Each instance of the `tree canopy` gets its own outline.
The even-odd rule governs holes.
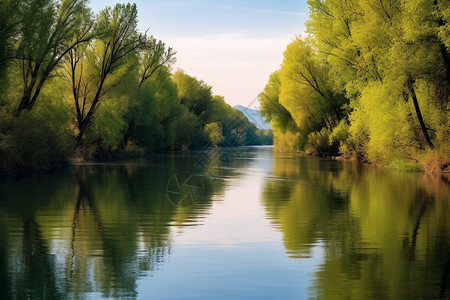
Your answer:
[[[450,159],[449,146],[450,129],[449,118],[449,97],[450,93],[449,76],[449,1],[402,0],[392,1],[383,0],[375,1],[352,0],[340,1],[308,0],[310,12],[307,24],[308,34],[297,38],[287,46],[279,73],[280,86],[278,96],[280,105],[287,109],[295,121],[296,127],[288,131],[297,137],[297,143],[291,143],[291,150],[322,155],[340,155],[391,165],[400,160],[406,164],[419,163],[425,168],[434,163],[434,169],[442,170],[448,168]],[[287,133],[277,129],[286,127],[278,122],[272,111],[263,109],[263,113],[272,119],[276,141],[282,149],[281,137]],[[259,96],[263,108],[267,100],[267,90]],[[286,112],[278,109],[276,114],[283,118]],[[272,77],[265,89],[270,89]]]

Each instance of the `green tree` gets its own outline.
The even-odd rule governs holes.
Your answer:
[[[276,144],[282,144],[286,147],[320,155],[334,154],[338,151],[336,146],[330,145],[329,136],[345,115],[344,106],[349,101],[335,86],[331,73],[330,65],[324,60],[324,56],[318,53],[313,39],[297,37],[286,49],[282,66],[279,72],[272,75],[264,92],[260,95],[263,111],[274,123],[275,130]],[[295,127],[291,121],[291,119],[295,121]],[[290,140],[288,143],[284,142]]]
[[[247,130],[246,125],[248,124],[248,120],[246,116],[240,111],[236,109],[232,109],[230,113],[228,118],[224,120],[223,127],[223,134],[224,138],[223,145],[228,146],[239,146],[246,145],[247,137]]]
[[[133,129],[128,131],[130,135],[129,138],[139,146],[150,151],[155,151],[169,149],[174,145],[176,134],[176,124],[179,118],[186,110],[183,106],[179,104],[176,84],[172,81],[172,76],[167,67],[163,66],[160,70],[158,76],[149,78],[140,88],[138,97],[139,101],[136,105],[136,110],[134,114]],[[130,122],[128,122],[127,126],[131,126]]]
[[[21,3],[16,7],[20,16],[16,45],[12,52],[12,57],[21,71],[22,85],[22,95],[16,111],[16,117],[24,110],[31,110],[37,99],[46,81],[67,53],[77,46],[93,39],[92,28],[92,22],[90,22],[90,11],[86,6],[87,0],[63,0],[56,5],[54,1],[48,0],[32,0]]]
[[[287,146],[283,146],[290,141],[297,139],[296,134],[298,130],[290,112],[280,103],[279,96],[280,98],[281,83],[278,70],[270,75],[269,81],[266,85],[263,92],[260,94],[258,99],[261,106],[260,112],[271,124],[273,132],[275,138],[274,145],[277,150],[286,151],[293,151],[300,150],[295,145]]]
[[[6,69],[6,64],[9,59],[11,59],[12,50],[14,46],[14,37],[17,33],[19,22],[19,16],[18,12],[17,7],[23,5],[24,0],[14,1],[9,0],[5,0],[0,2],[0,77]]]
[[[388,163],[395,157],[418,159],[427,150],[446,148],[449,134],[448,115],[449,96],[448,71],[448,5],[446,1],[424,1],[420,0],[408,1],[368,1],[350,0],[337,2],[310,0],[310,19],[308,23],[309,30],[317,40],[319,52],[323,53],[331,67],[335,89],[345,91],[352,101],[351,125],[349,129],[350,137],[340,149],[345,153]]]
[[[209,122],[210,124],[213,111],[213,102],[212,87],[208,85],[204,82],[188,75],[179,69],[173,76],[173,78],[178,87],[179,101],[183,105],[192,113],[197,117],[198,122],[196,125],[203,129]]]
[[[139,87],[141,87],[144,82],[150,78],[156,73],[164,66],[170,67],[172,65],[177,61],[175,57],[176,53],[172,47],[167,47],[161,40],[157,40],[152,36],[149,41],[145,49],[141,55],[141,59],[140,63],[141,67],[140,74]]]
[[[140,48],[147,44],[147,37],[137,31],[137,9],[135,4],[117,4],[114,8],[108,7],[100,12],[97,17],[95,27],[100,36],[90,45],[85,48],[81,46],[71,49],[68,54],[66,69],[70,82],[73,104],[73,111],[76,118],[77,136],[77,144],[80,145],[86,130],[92,123],[106,92],[118,83],[134,64],[132,56]]]
[[[168,80],[168,70],[176,61],[175,57],[176,53],[171,47],[167,47],[163,42],[152,37],[150,37],[148,42],[138,56],[140,69],[138,88],[138,96],[133,98],[124,117],[127,123],[123,136],[119,146],[122,150],[126,148],[129,138],[131,137],[138,126],[138,115],[139,113],[142,119],[144,116],[140,112],[148,99],[142,98],[141,89],[146,82],[153,77],[159,77],[162,73],[161,80],[165,82]],[[147,111],[148,115],[144,118],[152,118],[151,112]],[[171,118],[161,122],[169,122]],[[158,84],[158,82],[154,80],[153,84]]]

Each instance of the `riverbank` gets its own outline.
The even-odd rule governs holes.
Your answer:
[[[70,158],[56,162],[52,162],[47,165],[39,167],[31,166],[26,167],[24,166],[14,168],[2,162],[0,169],[0,182],[8,178],[20,178],[29,174],[37,175],[42,175],[66,168],[70,165],[79,164],[114,163],[132,160],[146,157],[150,157],[156,154],[161,154],[175,152],[175,150],[157,151],[147,152],[142,149],[136,147],[131,148],[126,151],[116,151],[97,153],[96,155],[84,153],[77,151]],[[339,156],[327,156],[328,159],[345,162],[356,162],[372,166],[378,168],[389,168],[409,172],[420,172],[432,175],[443,176],[450,181],[450,164],[443,158],[426,157],[421,161],[410,162],[400,159],[392,164],[387,166],[380,163],[368,161],[367,159],[359,159],[341,155]],[[188,150],[178,150],[183,152]],[[312,154],[308,156],[314,157]]]
[[[431,174],[450,174],[450,164],[449,160],[442,157],[437,157],[429,155],[420,160],[408,160],[400,158],[395,160],[388,165],[382,165],[384,164],[369,161],[366,159],[360,159],[353,157],[349,157],[343,155],[339,156],[331,156],[330,158],[334,160],[341,161],[357,161],[362,163],[380,167],[385,167],[405,171],[421,172]]]

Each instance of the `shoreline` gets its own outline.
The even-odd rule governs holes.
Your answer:
[[[80,156],[74,156],[63,162],[60,162],[45,168],[25,167],[8,172],[0,173],[0,184],[9,179],[17,179],[27,177],[29,176],[44,175],[59,171],[71,166],[82,165],[108,164],[115,163],[124,163],[128,161],[150,157],[154,155],[161,154],[180,153],[188,151],[195,151],[199,149],[190,149],[188,150],[174,150],[155,152],[144,153],[142,152],[115,152],[105,153],[97,158],[84,158]],[[434,176],[438,176],[445,177],[447,181],[450,181],[450,165],[444,165],[444,169],[438,169],[434,168],[427,170],[417,162],[417,164],[422,169],[419,171],[397,168],[393,168],[385,165],[372,162],[365,159],[363,160],[352,157],[340,156],[322,156],[306,155],[295,152],[281,152],[274,150],[275,152],[284,153],[296,153],[305,157],[319,157],[331,160],[346,162],[355,162],[379,168],[385,168],[405,172],[409,172],[427,174]],[[265,147],[272,146],[274,145],[260,145],[251,147]],[[220,147],[224,149],[228,147]]]

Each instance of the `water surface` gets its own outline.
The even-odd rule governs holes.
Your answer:
[[[75,165],[56,173],[6,181],[0,184],[0,299],[316,299],[443,299],[449,296],[450,282],[450,191],[448,181],[422,174],[400,172],[351,163],[273,153],[271,147],[250,147],[222,150],[218,149],[162,155],[124,163]]]

